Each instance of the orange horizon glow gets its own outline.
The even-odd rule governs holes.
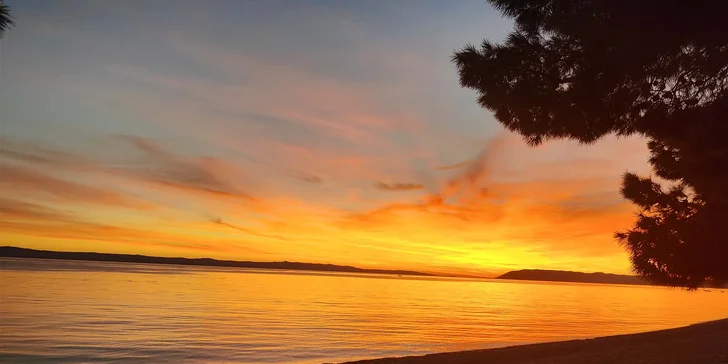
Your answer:
[[[22,203],[3,195],[0,244],[40,249],[266,261],[294,261],[351,265],[364,268],[409,269],[433,273],[490,276],[516,269],[556,269],[629,273],[627,255],[612,239],[613,232],[632,223],[634,209],[617,195],[618,175],[604,176],[604,172],[583,173],[595,165],[615,163],[641,148],[641,140],[606,141],[616,146],[611,159],[575,161],[566,164],[533,162],[513,167],[507,162],[509,153],[537,154],[551,147],[530,148],[515,138],[505,134],[487,143],[483,153],[463,165],[445,170],[433,168],[438,183],[426,186],[414,182],[371,186],[373,195],[342,193],[345,202],[367,207],[353,210],[280,194],[281,190],[270,189],[267,195],[242,192],[235,181],[223,181],[222,176],[234,174],[227,162],[209,159],[183,159],[144,139],[145,153],[159,153],[148,157],[163,161],[148,171],[115,170],[68,153],[40,153],[40,148],[17,144],[3,150],[3,188],[14,197],[27,197]],[[70,169],[78,175],[93,175],[105,189],[83,183],[81,177],[72,182],[36,172],[40,160],[45,168]],[[158,180],[153,174],[155,167],[163,171],[171,166],[208,179],[195,182]],[[185,201],[194,211],[180,211],[164,203]],[[316,181],[302,181],[321,189],[322,197],[329,188]],[[65,166],[53,155],[79,159]],[[561,175],[569,170],[581,172],[577,177]],[[588,148],[570,144],[569,150]],[[526,179],[536,172],[537,179]]]
[[[268,14],[271,21],[228,19],[228,10],[186,2],[175,9],[149,13],[133,24],[112,17],[125,11],[123,4],[85,5],[65,18],[18,3],[13,9],[20,22],[3,40],[3,131],[0,149],[0,244],[39,249],[263,261],[293,261],[452,274],[491,276],[515,269],[552,269],[630,273],[629,257],[611,236],[633,222],[635,209],[619,196],[620,176],[626,171],[647,173],[647,149],[643,139],[609,137],[589,146],[555,140],[533,149],[501,127],[488,112],[477,107],[474,94],[457,86],[457,72],[449,60],[452,50],[466,43],[503,37],[512,26],[485,3],[463,3],[444,12],[425,4],[406,9],[413,17],[379,19],[376,14],[345,9],[336,4],[297,8],[287,12],[266,3],[228,5],[260,7],[235,14]],[[175,17],[170,13],[194,14],[199,30],[166,21]],[[109,27],[91,20],[109,15]]]

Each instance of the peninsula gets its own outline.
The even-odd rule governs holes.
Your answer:
[[[264,262],[221,260],[206,258],[161,257],[140,255],[118,254],[86,252],[66,252],[39,250],[7,246],[2,246],[0,250],[0,257],[43,259],[78,260],[87,261],[115,262],[180,265],[249,268],[333,272],[380,274],[420,276],[435,276],[435,275],[416,271],[402,270],[368,269],[342,265],[293,262],[284,261],[280,262]]]

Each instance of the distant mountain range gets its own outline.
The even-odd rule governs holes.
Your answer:
[[[604,273],[586,273],[569,271],[549,270],[519,270],[509,272],[497,277],[496,279],[540,281],[568,282],[589,283],[614,284],[646,285],[651,284],[635,276]]]
[[[5,246],[0,248],[0,257],[94,261],[179,265],[226,267],[289,270],[330,272],[359,273],[419,276],[444,276],[428,273],[405,270],[367,269],[350,266],[327,264],[292,262],[285,261],[279,262],[264,262],[221,260],[206,258],[175,258],[138,255],[84,252],[64,252],[40,250]],[[568,282],[614,284],[648,285],[649,283],[635,276],[600,273],[588,273],[553,270],[526,270],[512,271],[496,277],[496,279],[509,280]],[[473,278],[478,277],[452,275],[456,277]]]
[[[289,270],[335,272],[381,274],[420,276],[436,276],[431,274],[413,271],[403,270],[365,269],[351,266],[311,263],[290,262],[286,261],[280,262],[264,262],[242,261],[219,260],[208,258],[173,258],[138,255],[79,252],[64,252],[28,249],[8,246],[0,247],[0,257],[73,260],[92,261],[136,263],[205,266]]]

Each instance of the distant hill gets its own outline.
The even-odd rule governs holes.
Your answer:
[[[495,278],[498,279],[521,280],[540,281],[569,282],[590,283],[617,284],[648,285],[649,283],[635,276],[604,273],[587,273],[567,271],[551,270],[518,270],[509,272]]]
[[[75,260],[158,264],[181,265],[208,266],[291,270],[334,272],[360,273],[420,276],[434,276],[433,274],[404,270],[365,269],[349,266],[313,263],[287,262],[264,262],[242,261],[219,260],[208,258],[174,258],[137,255],[82,252],[65,252],[38,250],[5,246],[0,248],[0,257]]]

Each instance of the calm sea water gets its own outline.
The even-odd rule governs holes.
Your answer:
[[[45,260],[0,259],[0,362],[74,362],[321,363],[366,358],[420,354],[629,333],[674,327],[728,316],[728,293],[719,290],[691,292],[655,287],[507,282],[487,280],[413,279],[385,276],[311,273]]]

